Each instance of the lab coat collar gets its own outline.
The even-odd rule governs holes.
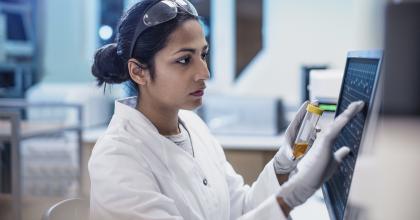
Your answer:
[[[143,134],[142,137],[146,132],[149,138],[147,138],[148,142],[143,144],[148,145],[148,149],[155,153],[164,163],[170,171],[171,163],[172,161],[169,160],[169,155],[178,152],[188,154],[187,152],[183,152],[177,145],[159,133],[157,129],[149,119],[142,113],[136,109],[137,101],[137,96],[120,99],[115,101],[115,105],[114,116],[122,118],[134,124],[132,127],[134,133]],[[183,111],[180,111],[179,118],[180,122],[184,124],[186,129],[191,133],[191,129],[188,124],[184,120],[180,119],[183,118]],[[193,135],[190,136],[194,146],[195,141]],[[186,158],[190,157],[188,155]],[[187,167],[184,168],[188,169]]]
[[[136,122],[140,122],[143,126],[145,122],[146,126],[151,129],[158,134],[159,134],[158,130],[157,129],[147,117],[142,113],[136,109],[137,101],[137,96],[133,96],[131,97],[120,99],[115,101],[115,107],[114,114],[115,114],[119,117],[121,117],[131,121],[137,124]]]
[[[147,123],[146,124],[147,126],[155,132],[160,135],[160,134],[157,129],[149,119],[142,113],[136,109],[137,101],[137,96],[133,96],[131,97],[120,99],[115,101],[115,113],[120,117],[122,117],[126,119],[131,120],[134,122],[141,122],[141,124]],[[188,127],[182,119],[182,113],[178,115],[179,121],[188,130],[187,126]]]

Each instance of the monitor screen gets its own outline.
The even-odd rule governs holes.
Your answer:
[[[366,123],[369,119],[369,115],[371,111],[377,85],[382,54],[380,51],[373,51],[365,52],[351,52],[348,54],[346,66],[344,74],[336,113],[336,117],[345,110],[350,103],[354,101],[362,100],[366,103],[364,109],[353,118],[343,129],[339,135],[333,147],[333,152],[344,146],[349,146],[352,152],[345,158],[339,169],[328,182],[324,184],[323,189],[324,195],[331,218],[340,220],[344,218],[347,202],[349,192],[356,161],[365,128]]]
[[[14,41],[28,41],[29,39],[25,29],[24,19],[21,14],[14,12],[6,12],[4,13],[6,20],[6,39]]]
[[[1,2],[0,0],[0,27],[1,25],[0,31],[4,32],[6,33],[0,33],[0,35],[4,36],[4,44],[3,46],[6,57],[30,57],[34,55],[34,49],[35,45],[34,38],[34,33],[33,24],[31,24],[31,5],[27,3],[17,3]]]

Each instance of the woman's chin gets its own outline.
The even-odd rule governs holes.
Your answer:
[[[194,110],[201,106],[202,104],[202,99],[197,99],[193,101],[194,102],[189,103],[186,105],[182,107],[182,109],[187,110]]]

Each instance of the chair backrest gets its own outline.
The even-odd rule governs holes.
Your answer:
[[[86,200],[78,198],[71,198],[73,199],[68,199],[61,201],[56,204],[52,206],[44,213],[43,220],[88,220],[89,218],[89,202]]]

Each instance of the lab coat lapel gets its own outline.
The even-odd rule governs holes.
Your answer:
[[[134,97],[129,97],[129,98],[121,100],[116,101],[115,106],[115,114],[119,117],[125,118],[132,125],[130,129],[132,131],[134,136],[149,137],[142,140],[149,150],[166,166],[168,170],[175,166],[179,166],[178,163],[182,163],[184,171],[189,171],[193,168],[194,164],[193,158],[180,148],[174,143],[159,133],[156,127],[152,124],[150,120],[140,112],[134,108],[135,102],[132,101],[137,99]],[[194,147],[194,139],[193,142]]]
[[[199,168],[201,174],[201,178],[197,184],[201,190],[201,197],[200,199],[202,208],[204,209],[208,219],[224,219],[223,214],[229,212],[225,209],[230,205],[226,203],[229,197],[225,180],[222,168],[218,164],[218,159],[214,152],[213,139],[203,122],[194,113],[185,111],[180,113],[180,118],[182,122],[184,122],[186,129],[189,130],[193,145],[195,154],[194,160]],[[206,184],[203,183],[205,178]]]
[[[140,144],[144,144],[149,152],[154,155],[156,159],[161,161],[169,171],[169,166],[168,162],[169,160],[168,155],[166,150],[168,143],[165,137],[159,134],[158,130],[152,123],[149,119],[140,112],[134,108],[135,102],[133,104],[132,100],[136,100],[136,97],[131,97],[115,101],[115,115],[126,120],[127,122],[126,126],[131,126],[128,130],[132,135],[134,137],[142,137]]]
[[[145,136],[150,137],[145,140],[143,140],[148,150],[156,156],[156,158],[160,160],[165,166],[169,170],[173,170],[177,166],[181,166],[178,164],[182,163],[182,167],[186,172],[190,171],[193,167],[192,158],[188,153],[184,151],[174,143],[165,137],[161,135],[153,125],[154,124],[142,124],[147,125],[138,130],[139,126],[133,126],[133,128],[137,130],[136,133],[144,133],[140,136]]]

